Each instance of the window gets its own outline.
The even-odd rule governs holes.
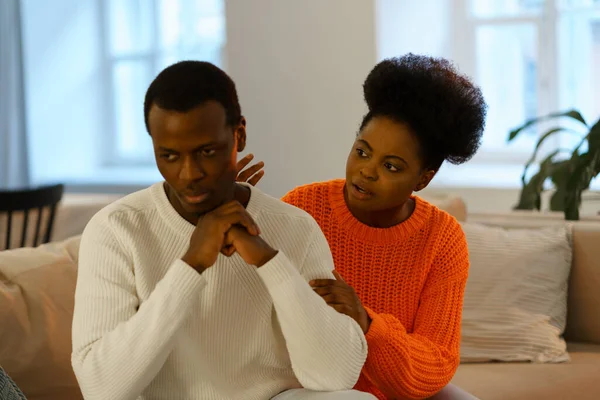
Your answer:
[[[452,17],[453,49],[451,56],[463,71],[472,76],[482,89],[489,106],[486,130],[481,148],[470,164],[441,171],[451,185],[457,182],[452,176],[461,175],[465,185],[486,181],[493,185],[517,186],[524,162],[529,158],[541,131],[548,126],[543,126],[523,132],[516,141],[506,144],[509,131],[531,118],[573,108],[579,109],[588,122],[595,122],[600,116],[600,38],[600,0],[454,0],[455,11]],[[567,133],[546,144],[549,148],[572,146],[580,140],[577,136]]]
[[[157,73],[169,64],[185,59],[206,60],[222,66],[225,41],[225,19],[224,0],[69,0],[55,1],[22,0],[23,42],[29,158],[32,185],[59,181],[80,187],[99,185],[145,185],[161,179],[153,159],[151,143],[143,123],[143,99],[148,86]]]
[[[580,110],[587,120],[588,124],[597,121],[600,117],[600,0],[562,0],[560,4],[560,12],[557,27],[559,33],[558,54],[559,97],[558,101],[560,109],[575,107]],[[573,146],[580,140],[572,135],[566,135],[561,138],[564,146]]]
[[[156,75],[167,66],[178,61],[189,59],[208,61],[221,66],[225,34],[224,0],[107,0],[101,2],[103,9],[103,24],[105,31],[103,47],[105,75],[109,83],[106,92],[106,117],[108,128],[112,135],[107,135],[106,165],[141,165],[154,163],[151,142],[145,129],[143,118],[143,98],[148,86]]]
[[[506,145],[508,132],[528,119],[553,112],[574,108],[578,109],[591,121],[600,117],[600,78],[593,71],[600,71],[600,0],[458,0],[464,11],[454,25],[457,47],[465,47],[456,59],[459,65],[470,73],[481,87],[489,106],[487,125],[479,160],[487,159],[496,162],[522,162],[530,155],[539,133],[536,129],[525,132],[514,144]],[[576,138],[568,134],[558,140],[565,144],[573,144]]]

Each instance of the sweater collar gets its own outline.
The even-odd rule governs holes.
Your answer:
[[[182,217],[174,208],[171,204],[164,189],[164,182],[161,181],[152,185],[150,190],[153,201],[162,219],[176,232],[185,237],[189,237],[194,232],[195,226]],[[251,216],[256,220],[262,208],[260,203],[264,203],[264,194],[258,189],[246,183],[237,183],[250,188],[251,193],[246,209]]]
[[[364,241],[383,243],[389,243],[404,239],[419,231],[423,226],[430,216],[431,212],[430,208],[426,202],[417,196],[410,196],[415,202],[415,208],[409,218],[402,222],[394,226],[386,228],[380,228],[372,227],[362,223],[352,215],[345,201],[344,195],[345,179],[339,179],[333,181],[329,188],[329,197],[333,215],[340,226],[352,236]]]

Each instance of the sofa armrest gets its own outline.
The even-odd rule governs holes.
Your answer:
[[[573,259],[568,292],[568,304],[567,323],[565,338],[570,341],[595,343],[600,344],[600,226],[584,225],[575,224],[573,231]]]

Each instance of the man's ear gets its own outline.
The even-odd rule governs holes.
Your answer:
[[[426,170],[422,172],[418,182],[414,190],[416,192],[420,191],[426,188],[433,178],[437,172],[436,170]]]
[[[236,137],[237,146],[237,150],[238,152],[242,152],[245,148],[246,144],[246,121],[244,117],[242,116],[238,125],[235,132],[234,133]]]

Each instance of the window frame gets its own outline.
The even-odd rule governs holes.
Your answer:
[[[111,25],[108,0],[97,0],[98,11],[101,43],[102,75],[105,82],[103,92],[102,111],[105,136],[102,140],[102,167],[116,169],[146,167],[151,168],[155,167],[154,154],[142,155],[136,158],[124,156],[118,151],[119,136],[115,98],[116,94],[114,90],[115,68],[119,63],[129,61],[144,61],[149,71],[156,71],[160,59],[176,51],[177,47],[162,48],[160,44],[160,38],[159,34],[161,27],[158,16],[159,10],[159,4],[157,0],[144,0],[151,6],[151,28],[150,49],[143,51],[134,51],[121,54],[112,54],[110,47],[111,31]],[[217,47],[219,54],[219,65],[223,65],[225,60],[224,53],[226,40],[222,40]],[[200,39],[195,41],[195,45],[201,45],[204,41]],[[144,111],[140,105],[139,110],[140,114]],[[142,105],[144,99],[139,99]]]
[[[532,24],[536,30],[538,73],[536,85],[537,95],[536,115],[541,116],[557,110],[559,104],[558,83],[558,68],[557,52],[559,41],[557,34],[558,14],[556,7],[557,0],[545,0],[543,10],[538,14],[528,13],[512,16],[502,16],[480,17],[472,15],[470,5],[470,0],[454,0],[452,32],[454,46],[453,51],[455,61],[460,67],[463,72],[477,80],[476,29],[483,26],[500,26],[520,24]],[[533,152],[533,148],[520,150],[508,144],[504,150],[489,149],[482,147],[473,159],[472,163],[487,164],[525,164]],[[546,143],[550,146],[558,146],[561,139],[557,136]]]

